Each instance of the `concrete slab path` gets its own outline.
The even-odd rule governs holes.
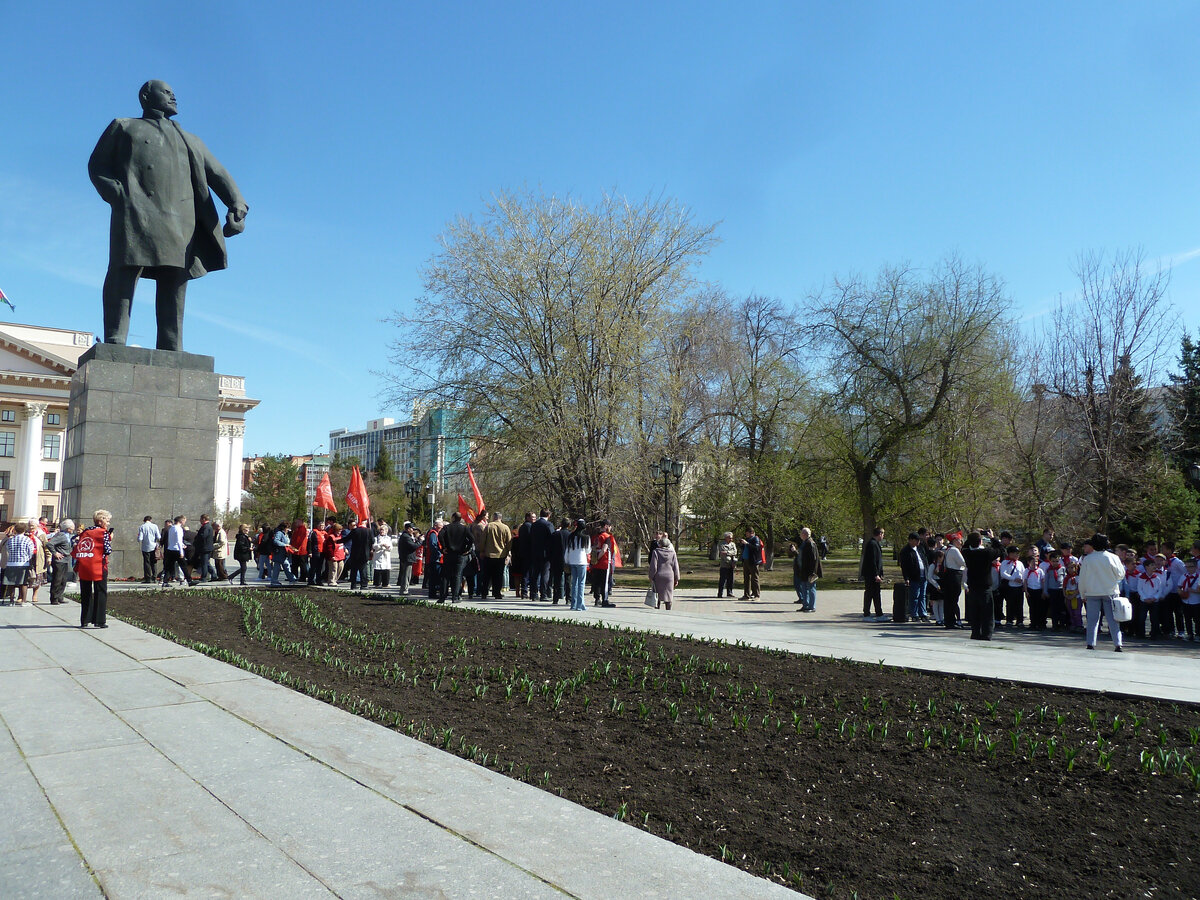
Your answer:
[[[111,618],[109,629],[79,629],[77,604],[0,609],[0,898],[285,897],[667,898],[795,898],[801,895],[154,636]]]

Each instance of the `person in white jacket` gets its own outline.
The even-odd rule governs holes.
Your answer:
[[[1079,595],[1085,604],[1087,616],[1087,650],[1094,650],[1099,629],[1101,611],[1106,618],[1116,652],[1122,652],[1121,630],[1113,615],[1112,600],[1119,595],[1120,586],[1126,575],[1125,568],[1117,556],[1108,550],[1109,543],[1106,535],[1097,533],[1084,542],[1084,556],[1080,563],[1078,582]]]

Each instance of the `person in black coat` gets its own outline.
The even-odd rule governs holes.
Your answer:
[[[875,618],[879,618],[883,616],[882,608],[881,587],[883,575],[883,558],[881,542],[886,530],[880,526],[873,530],[872,537],[864,543],[860,569],[860,573],[864,583],[863,617],[868,618],[871,613],[871,605],[873,601]]]
[[[531,525],[529,535],[528,572],[529,596],[531,600],[535,598],[544,601],[550,599],[549,569],[551,545],[554,540],[555,530],[550,517],[551,511],[543,508],[540,515]]]
[[[443,528],[438,536],[443,553],[442,572],[444,583],[438,602],[443,603],[448,596],[455,604],[461,601],[464,566],[473,548],[473,543],[468,526],[463,523],[461,514],[457,511],[452,514],[451,523]]]
[[[367,583],[366,567],[371,555],[374,539],[374,535],[369,523],[359,522],[342,536],[341,541],[347,548],[347,565],[350,571],[350,590],[361,590],[365,588]]]
[[[252,539],[250,535],[250,525],[242,523],[236,535],[233,553],[233,558],[240,566],[239,571],[229,577],[229,582],[233,583],[235,579],[240,580],[241,586],[246,584],[245,577],[248,564],[253,556],[254,549]]]
[[[990,640],[994,629],[992,601],[992,578],[993,562],[1001,556],[1002,545],[987,529],[982,532],[972,531],[967,538],[967,549],[963,550],[967,584],[966,601],[971,628],[971,638],[977,640]],[[985,538],[989,543],[984,546]]]
[[[929,621],[925,606],[926,574],[927,565],[921,553],[921,539],[918,533],[913,532],[908,535],[908,543],[899,556],[900,567],[908,590],[909,614],[914,620]]]
[[[196,532],[192,547],[192,556],[193,564],[198,573],[198,581],[215,580],[216,573],[212,563],[215,533],[212,525],[207,515],[201,515],[200,520],[200,525]]]

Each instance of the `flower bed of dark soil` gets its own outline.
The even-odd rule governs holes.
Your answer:
[[[614,629],[318,590],[113,593],[108,603],[112,614],[652,833],[816,896],[884,898],[1197,896],[1200,882],[1200,709],[1185,705],[942,675]]]

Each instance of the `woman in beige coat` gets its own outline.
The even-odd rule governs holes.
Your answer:
[[[657,608],[665,607],[671,609],[673,598],[673,592],[679,583],[680,572],[677,554],[666,533],[658,531],[655,543],[651,550],[649,561],[649,578],[657,597]]]

